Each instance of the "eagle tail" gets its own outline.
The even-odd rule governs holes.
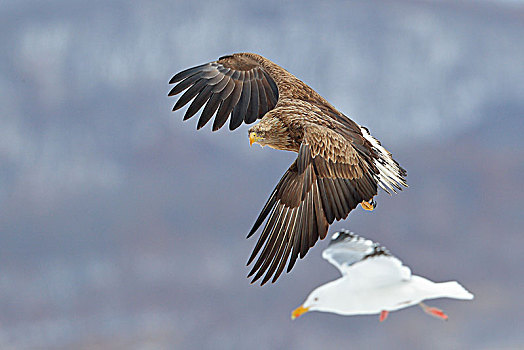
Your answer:
[[[378,174],[375,174],[375,178],[379,186],[388,193],[397,193],[397,190],[402,190],[402,186],[407,187],[406,179],[407,173],[393,158],[391,153],[384,148],[378,140],[371,135],[366,127],[360,126],[364,138],[370,142],[378,157],[373,159],[374,164],[378,170]]]

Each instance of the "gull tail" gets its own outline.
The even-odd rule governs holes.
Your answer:
[[[435,291],[442,297],[452,298],[457,299],[470,300],[474,298],[474,295],[467,290],[461,285],[456,281],[448,281],[450,282],[435,283]]]

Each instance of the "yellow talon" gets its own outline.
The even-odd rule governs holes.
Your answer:
[[[366,210],[371,211],[375,208],[374,207],[372,203],[372,199],[370,202],[364,201],[361,202],[361,204],[362,208]]]

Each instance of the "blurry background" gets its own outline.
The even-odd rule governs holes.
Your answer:
[[[522,1],[256,1],[45,1],[1,1],[0,7],[0,349],[245,349],[436,348],[514,349],[524,347],[523,253],[524,95],[524,5]],[[173,73],[232,52],[258,52],[294,73],[354,120],[368,128],[408,171],[409,188],[393,198],[381,191],[376,212],[354,211],[346,222],[336,223],[329,232],[345,227],[385,245],[417,273],[438,281],[456,279],[476,294],[473,302],[440,299],[429,303],[449,313],[448,323],[428,317],[416,307],[393,313],[384,324],[375,316],[343,317],[313,312],[291,322],[290,313],[315,287],[337,277],[337,271],[319,257],[328,242],[322,241],[275,285],[249,285],[245,263],[257,239],[244,239],[265,201],[296,155],[248,145],[247,125],[231,134],[226,128],[212,134],[210,126],[195,132],[196,118],[182,123],[183,112],[170,113],[175,100],[166,96]]]

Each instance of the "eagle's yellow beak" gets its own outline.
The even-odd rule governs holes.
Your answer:
[[[250,146],[252,146],[253,143],[258,142],[261,138],[257,136],[255,132],[250,132],[249,135]]]
[[[291,316],[292,320],[299,317],[303,314],[309,311],[309,307],[303,307],[302,305],[300,306],[294,310],[293,311]]]

